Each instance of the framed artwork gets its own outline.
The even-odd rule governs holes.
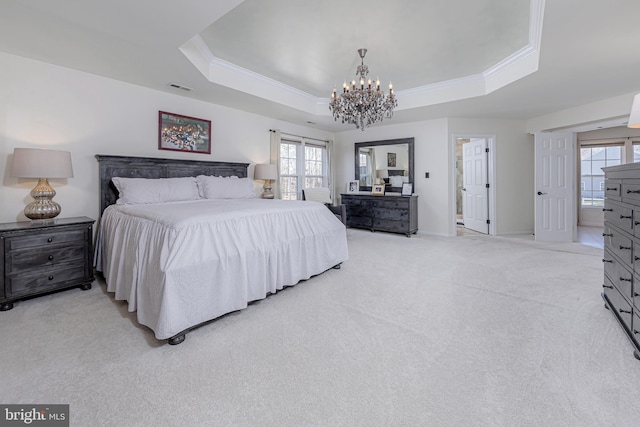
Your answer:
[[[403,183],[402,186],[402,190],[401,194],[404,196],[408,196],[412,195],[413,191],[413,187],[412,183]]]
[[[209,154],[211,153],[211,121],[182,115],[159,111],[158,149],[163,150],[182,151]]]
[[[350,193],[354,193],[359,191],[359,181],[349,181],[347,187],[347,192]]]
[[[374,184],[372,187],[372,195],[384,195],[385,189],[385,185],[383,184]]]
[[[387,167],[396,167],[396,153],[387,153]]]

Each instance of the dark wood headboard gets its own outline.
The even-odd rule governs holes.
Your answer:
[[[95,155],[99,163],[100,189],[100,214],[108,206],[115,203],[118,197],[118,192],[111,180],[113,177],[144,178],[154,179],[161,178],[185,177],[202,175],[247,177],[248,163],[219,162],[153,158],[103,155]]]

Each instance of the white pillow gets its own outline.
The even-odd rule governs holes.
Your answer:
[[[198,192],[197,180],[193,177],[148,179],[144,178],[133,178],[113,177],[112,181],[118,190],[119,197],[116,203],[121,205],[126,204],[145,204],[192,200],[197,200],[201,198]]]
[[[238,178],[237,176],[227,177],[218,177],[201,175],[197,177],[198,187],[202,196],[207,199],[233,199],[256,198],[254,190],[254,181],[248,178]]]

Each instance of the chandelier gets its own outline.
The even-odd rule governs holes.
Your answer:
[[[397,101],[393,92],[392,83],[389,84],[389,93],[386,97],[384,91],[380,90],[380,82],[378,79],[374,84],[371,79],[367,79],[368,70],[368,66],[364,65],[364,58],[368,49],[361,48],[357,50],[361,60],[361,65],[357,67],[356,76],[359,76],[359,85],[354,79],[349,86],[346,82],[343,85],[343,93],[338,95],[335,87],[332,93],[329,108],[333,115],[335,122],[340,118],[342,123],[356,124],[354,125],[363,131],[368,126],[378,121],[382,121],[384,117],[392,118],[394,108],[397,107]]]

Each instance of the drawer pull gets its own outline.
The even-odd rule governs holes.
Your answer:
[[[627,190],[627,194],[633,193],[638,194],[640,194],[640,190]]]
[[[630,310],[627,310],[619,309],[620,314],[621,313],[632,314]]]
[[[610,260],[602,259],[602,262],[614,263],[612,262],[614,261]]]
[[[53,260],[54,256],[53,255],[49,255],[48,258],[48,260]]]
[[[625,281],[630,282],[633,280],[631,279],[627,279],[622,277],[621,276],[619,280],[621,281]]]
[[[52,276],[51,274],[49,277],[48,275],[48,280],[53,280],[54,278],[53,274]]]
[[[640,296],[640,294],[639,294],[636,292],[634,292],[634,297],[636,297]]]
[[[608,187],[607,186],[606,191],[617,191],[618,189],[617,187],[613,187],[613,188]]]
[[[630,219],[633,217],[631,216],[620,215],[620,219]]]
[[[636,261],[640,260],[640,257],[636,256],[634,256],[634,261]]]
[[[635,329],[633,331],[634,334],[639,334],[640,332]]]
[[[620,245],[619,248],[621,250],[629,250],[633,249],[631,247],[627,247]]]
[[[610,286],[603,284],[603,288],[613,289],[613,286]]]
[[[614,210],[610,208],[603,208],[602,211],[605,212],[611,212]]]
[[[51,243],[53,241],[53,237],[52,239],[51,237],[47,239],[47,242]]]
[[[613,233],[602,233],[602,236],[605,237],[613,237]]]
[[[640,225],[640,222],[638,221],[634,221],[634,225],[637,225],[635,226]]]

